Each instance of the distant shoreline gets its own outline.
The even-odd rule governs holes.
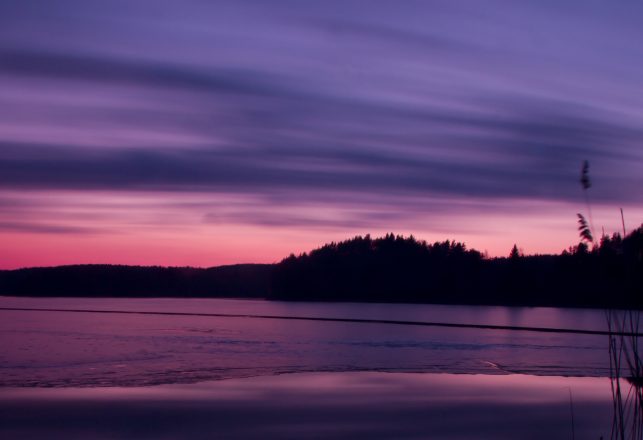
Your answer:
[[[643,309],[639,296],[631,292],[624,299],[609,295],[583,295],[582,287],[577,291],[551,290],[540,298],[515,296],[504,301],[496,295],[480,295],[482,288],[476,291],[476,296],[449,298],[449,292],[434,292],[424,298],[420,297],[396,296],[395,291],[389,296],[378,295],[368,298],[361,294],[357,297],[349,296],[342,298],[335,295],[326,298],[315,295],[280,296],[273,291],[274,273],[278,264],[249,264],[208,268],[143,267],[139,266],[85,265],[63,266],[43,268],[32,268],[0,271],[0,296],[14,297],[53,298],[164,298],[187,299],[210,298],[238,300],[255,300],[326,303],[330,302],[367,304],[372,303],[456,305],[517,307],[535,307]],[[127,282],[133,277],[137,281],[132,283]],[[495,264],[503,264],[502,259]]]
[[[602,238],[600,245],[590,250],[586,245],[580,244],[559,255],[521,255],[515,245],[508,258],[484,258],[481,253],[455,241],[438,242],[431,244],[408,237],[389,234],[382,238],[358,237],[338,243],[332,243],[298,256],[292,255],[276,264],[242,264],[205,268],[113,265],[78,265],[0,270],[0,295],[39,297],[190,298],[235,298],[291,301],[468,305],[643,309],[643,226],[622,239],[617,235]]]

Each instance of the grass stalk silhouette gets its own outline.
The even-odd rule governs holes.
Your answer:
[[[591,181],[589,177],[589,163],[586,159],[582,165],[580,182],[582,186],[586,204],[587,212],[589,219],[589,225],[588,229],[590,233],[590,237],[595,236],[594,231],[593,218],[592,214],[591,207],[588,190],[592,187]],[[584,221],[584,217],[580,214],[577,215],[585,222],[585,226],[587,226],[587,222]],[[593,237],[592,239],[587,241],[593,241]]]
[[[640,325],[640,310],[621,310],[609,309],[605,311],[609,335],[608,347],[610,364],[610,383],[612,395],[613,409],[611,440],[643,440],[643,362],[641,358],[637,335],[629,336],[622,334],[627,331],[638,332]],[[592,244],[595,250],[597,246],[595,239],[591,210],[588,191],[591,186],[591,181],[589,177],[589,161],[584,161],[582,166],[580,182],[584,193],[589,223],[581,213],[577,214],[579,225],[578,229],[581,240]],[[622,207],[621,214],[624,237],[625,239],[625,227]]]
[[[643,364],[641,359],[638,337],[632,337],[615,334],[624,329],[640,329],[640,312],[631,310],[626,311],[610,310],[606,312],[609,333],[610,373],[610,381],[613,398],[612,440],[643,439]]]

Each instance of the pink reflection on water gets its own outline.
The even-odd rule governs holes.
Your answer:
[[[169,385],[141,388],[4,389],[0,396],[0,407],[7,421],[0,428],[0,434],[9,432],[22,438],[37,438],[45,434],[70,438],[118,438],[136,433],[139,438],[256,438],[260,436],[275,438],[328,437],[337,438],[435,438],[450,439],[473,438],[504,439],[527,438],[567,439],[571,436],[570,390],[573,396],[575,433],[580,438],[597,438],[609,432],[611,399],[608,380],[604,378],[583,378],[431,374],[366,373],[318,373],[249,378],[187,385]]]

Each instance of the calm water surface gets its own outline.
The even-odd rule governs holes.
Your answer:
[[[0,438],[50,438],[73,439],[277,438],[281,439],[336,438],[542,439],[570,439],[574,430],[576,438],[608,438],[611,424],[611,399],[606,336],[460,328],[422,327],[386,324],[222,317],[0,310]],[[603,312],[590,310],[385,304],[323,304],[211,299],[130,299],[22,298],[0,297],[0,307],[12,308],[117,310],[126,311],[206,313],[427,321],[476,324],[606,330]]]
[[[399,326],[384,324],[189,316],[143,315],[0,310],[0,335],[3,349],[0,353],[0,386],[80,387],[91,386],[137,386],[178,383],[302,372],[332,372],[365,371],[498,374],[521,373],[556,376],[606,376],[608,371],[607,336],[450,328]],[[365,318],[605,330],[605,319],[602,311],[596,310],[383,304],[294,303],[214,299],[128,299],[22,298],[0,297],[0,307],[249,314],[343,318]]]
[[[212,439],[438,439],[442,440],[485,439],[493,440],[590,439],[609,438],[611,404],[608,379],[602,378],[577,378],[513,375],[469,375],[363,372],[341,373],[335,372],[256,377],[190,384],[118,388],[6,388],[0,394],[0,437],[8,439]],[[570,391],[573,395],[574,411],[573,438],[570,405]]]

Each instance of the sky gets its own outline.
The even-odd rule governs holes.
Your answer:
[[[492,256],[507,255],[515,242],[525,253],[557,253],[578,242],[576,212],[588,213],[579,179],[582,161],[589,160],[593,186],[588,192],[595,228],[610,233],[622,230],[619,208],[623,208],[628,230],[643,223],[643,3],[637,0],[342,1],[52,0],[5,0],[0,3],[0,269],[82,263],[213,266],[223,264],[276,262],[286,256],[361,234],[408,233],[429,242],[455,239]]]

